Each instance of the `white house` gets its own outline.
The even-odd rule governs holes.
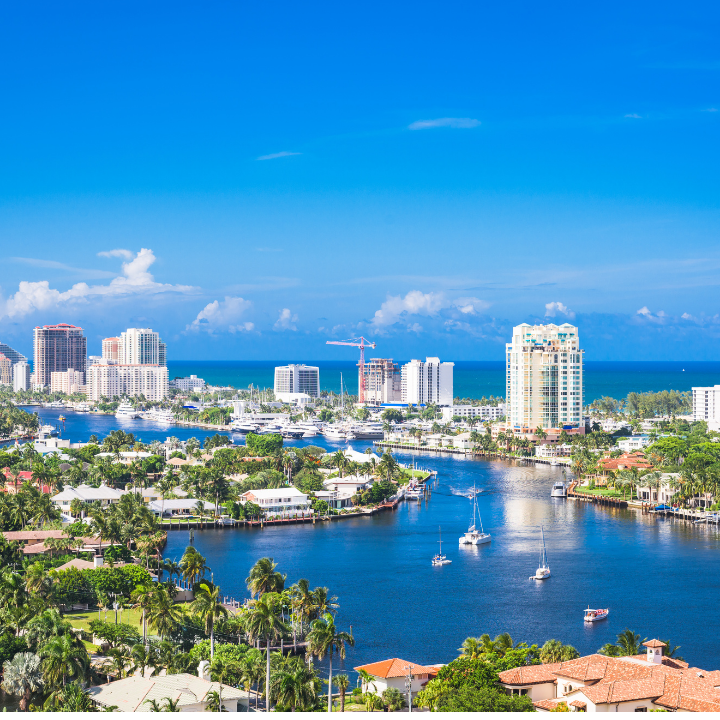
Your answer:
[[[620,450],[627,452],[643,449],[652,443],[648,435],[634,435],[618,439],[617,444]]]
[[[425,666],[403,660],[398,657],[353,668],[357,671],[364,670],[375,679],[371,682],[363,682],[362,687],[363,692],[372,692],[380,696],[385,689],[393,688],[399,690],[407,698],[406,679],[411,676],[411,693],[413,698],[422,690],[429,680],[436,676],[439,668],[432,666]]]
[[[323,482],[327,490],[336,491],[354,494],[360,490],[368,489],[372,483],[372,479],[368,476],[364,475],[360,476],[354,475],[349,475],[342,478],[338,477],[326,479]]]
[[[353,494],[346,491],[338,491],[325,490],[315,492],[316,499],[326,501],[331,509],[340,509],[352,506],[352,503],[351,499]]]
[[[351,447],[349,447],[342,452],[346,458],[352,462],[361,463],[367,463],[373,460],[377,463],[380,463],[381,459],[376,453],[362,453],[355,450]]]
[[[157,515],[161,514],[165,517],[175,515],[191,515],[195,513],[198,502],[201,502],[206,511],[214,513],[215,507],[213,503],[205,501],[201,501],[191,498],[185,498],[181,499],[167,499],[165,500],[159,499],[148,502],[149,509]]]
[[[648,485],[643,486],[643,478],[641,477],[638,483],[637,491],[638,499],[643,501],[656,502],[662,504],[666,504],[671,502],[674,496],[678,492],[678,488],[671,487],[672,482],[680,476],[680,473],[663,473],[659,479],[659,485],[651,487]]]
[[[69,486],[65,487],[63,491],[59,493],[52,498],[53,503],[62,509],[68,509],[73,499],[78,499],[84,502],[98,502],[103,506],[107,506],[119,502],[124,492],[107,486],[103,483],[97,488],[82,484],[75,488]]]
[[[308,515],[312,513],[309,496],[292,487],[284,487],[276,489],[261,489],[251,490],[240,496],[242,500],[256,504],[265,512],[266,516],[304,514]]]

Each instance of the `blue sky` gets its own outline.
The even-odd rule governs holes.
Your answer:
[[[90,353],[99,353],[99,340],[130,326],[152,326],[168,341],[170,359],[341,359],[354,351],[325,346],[325,341],[364,334],[378,342],[378,356],[498,359],[514,323],[569,320],[579,325],[587,359],[716,359],[720,350],[718,164],[720,50],[717,3],[611,2],[585,7],[577,3],[253,3],[27,3],[5,4],[0,25],[1,159],[0,188],[0,339],[30,353],[32,326],[69,321],[86,327]]]

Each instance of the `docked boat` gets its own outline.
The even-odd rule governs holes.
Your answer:
[[[287,427],[282,430],[281,434],[283,438],[288,439],[299,439],[304,438],[305,430],[301,428]]]
[[[567,488],[565,484],[561,481],[557,481],[553,486],[551,492],[551,497],[556,498],[567,498]]]
[[[591,609],[588,607],[584,612],[584,622],[596,622],[602,620],[607,619],[609,613],[609,609]]]
[[[432,559],[432,566],[439,566],[449,564],[453,562],[447,558],[442,552],[442,548],[441,531],[440,534],[439,544],[440,546],[439,553],[435,555]]]
[[[405,497],[410,500],[422,500],[424,493],[424,489],[415,485],[411,485],[406,489]]]
[[[489,543],[491,540],[491,535],[484,532],[480,515],[477,504],[477,490],[473,485],[473,513],[472,520],[467,532],[459,538],[459,545],[477,545]],[[478,520],[480,524],[480,531],[477,530],[477,524]]]
[[[530,576],[530,579],[540,580],[544,580],[551,576],[550,570],[548,562],[544,538],[544,530],[541,525],[541,536],[540,559],[539,565],[534,576]]]
[[[328,426],[323,429],[323,435],[329,440],[340,441],[344,441],[348,438],[346,432],[339,428],[335,426]]]
[[[175,418],[171,410],[165,409],[155,408],[151,413],[150,419],[156,422],[167,424],[171,424],[175,422]]]
[[[140,415],[131,404],[127,403],[121,403],[118,407],[114,416],[118,419],[132,419],[136,418]]]
[[[39,429],[39,434],[41,435],[48,436],[57,435],[58,433],[57,429],[53,426],[48,424],[44,424]]]
[[[257,431],[258,425],[254,423],[237,419],[231,422],[230,427],[231,431],[240,433],[244,434],[253,432],[253,433]]]

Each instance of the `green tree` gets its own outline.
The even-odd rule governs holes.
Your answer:
[[[20,697],[20,711],[27,711],[32,694],[41,690],[44,686],[43,675],[41,669],[41,660],[36,654],[28,652],[22,652],[16,654],[12,660],[7,660],[3,665],[3,672],[2,687],[6,692]]]
[[[220,587],[205,581],[195,588],[195,598],[191,605],[191,611],[202,621],[205,632],[210,636],[211,646],[211,660],[214,656],[214,628],[217,621],[228,616],[228,611],[222,603],[220,597]]]
[[[282,574],[276,570],[277,564],[273,562],[273,558],[265,557],[258,560],[251,569],[249,575],[246,579],[247,586],[253,596],[261,596],[265,593],[270,592],[277,593],[283,591],[285,582],[287,576]]]
[[[40,653],[44,675],[49,685],[60,685],[65,686],[68,678],[84,681],[88,675],[90,663],[87,651],[81,641],[66,635],[62,635],[51,639],[44,645]]]

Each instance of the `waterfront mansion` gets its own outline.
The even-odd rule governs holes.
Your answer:
[[[564,703],[570,711],[599,712],[644,712],[651,711],[720,712],[720,670],[706,671],[680,660],[663,656],[664,643],[657,639],[643,643],[647,654],[627,657],[611,657],[595,654],[564,662],[525,666],[501,672],[500,681],[509,693],[529,696],[538,712],[551,712]]]

